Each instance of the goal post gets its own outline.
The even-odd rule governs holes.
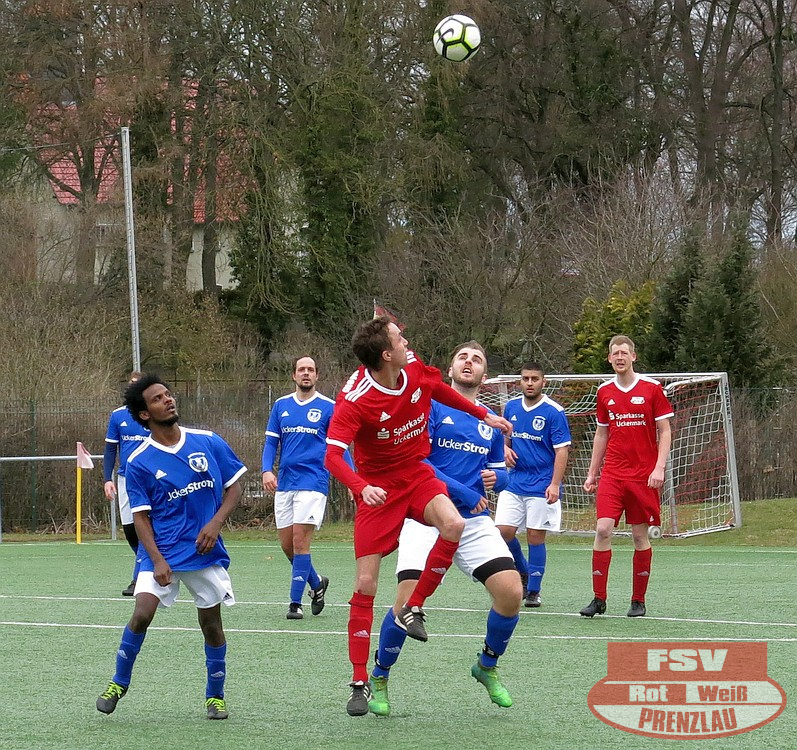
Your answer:
[[[664,536],[683,537],[731,529],[741,525],[741,513],[735,454],[728,374],[720,373],[684,373],[644,374],[661,382],[674,410],[672,422],[672,444],[661,495],[661,529]],[[596,395],[599,385],[615,377],[609,374],[571,375],[546,374],[545,393],[563,406],[567,415],[572,437],[570,456],[562,492],[563,502],[562,533],[591,534],[595,526],[595,496],[584,492],[583,485],[589,466],[596,423]],[[500,414],[508,400],[522,395],[518,375],[501,375],[487,380],[480,389],[479,400]],[[630,528],[622,522],[616,530],[620,533],[630,533]]]

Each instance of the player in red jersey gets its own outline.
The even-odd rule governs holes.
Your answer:
[[[452,562],[465,522],[447,495],[446,485],[436,477],[432,467],[424,461],[430,451],[427,427],[432,399],[470,414],[508,435],[512,430],[510,422],[473,403],[442,382],[440,371],[425,365],[409,350],[398,326],[384,315],[360,326],[353,336],[352,347],[362,366],[353,373],[338,396],[327,434],[326,466],[334,476],[351,490],[356,499],[354,538],[356,565],[355,589],[350,604],[349,626],[349,655],[354,669],[347,711],[352,716],[367,714],[370,691],[367,668],[374,603],[381,558],[395,550],[405,517],[437,528],[441,534],[428,556],[426,566],[410,598],[396,616],[396,622],[412,639],[427,641],[422,604],[435,591]],[[357,473],[346,463],[343,453],[352,442]]]
[[[625,336],[615,336],[610,340],[608,360],[617,376],[601,385],[597,393],[597,425],[590,464],[584,488],[589,493],[597,492],[596,504],[597,522],[592,561],[594,599],[579,613],[587,618],[605,612],[613,530],[623,513],[631,528],[634,545],[632,601],[627,616],[634,617],[646,615],[645,596],[649,580],[652,555],[648,532],[649,526],[660,526],[659,491],[663,484],[665,467],[671,446],[670,420],[674,412],[659,382],[634,372],[636,356],[634,341]]]

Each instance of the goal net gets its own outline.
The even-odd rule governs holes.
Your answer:
[[[661,382],[674,410],[672,425],[672,445],[661,495],[661,532],[667,536],[682,537],[730,529],[741,525],[741,520],[728,380],[726,373],[670,373],[649,375]],[[547,375],[545,393],[565,408],[572,436],[570,455],[563,488],[563,508],[562,531],[566,533],[593,533],[595,524],[595,496],[584,492],[583,485],[589,466],[596,423],[596,394],[598,386],[614,375]],[[518,376],[503,375],[486,380],[478,399],[500,414],[508,400],[522,395]],[[630,528],[621,522],[616,531],[630,534]]]

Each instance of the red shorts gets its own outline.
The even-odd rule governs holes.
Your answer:
[[[445,484],[435,476],[433,468],[424,462],[407,468],[398,476],[382,476],[379,480],[362,477],[371,484],[381,487],[387,491],[387,499],[383,505],[371,506],[365,504],[358,497],[354,525],[354,542],[355,558],[373,554],[388,555],[398,547],[398,540],[405,518],[410,518],[427,525],[423,517],[425,508],[434,497],[441,494],[448,496]]]
[[[597,491],[596,510],[598,518],[613,518],[616,526],[624,511],[626,523],[631,524],[644,524],[660,526],[660,501],[659,490],[648,486],[645,481],[630,481],[609,477],[602,477],[599,482]]]

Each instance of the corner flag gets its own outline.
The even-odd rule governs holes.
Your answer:
[[[77,467],[81,469],[93,469],[94,465],[90,453],[81,442],[77,442],[76,446],[77,460]]]

